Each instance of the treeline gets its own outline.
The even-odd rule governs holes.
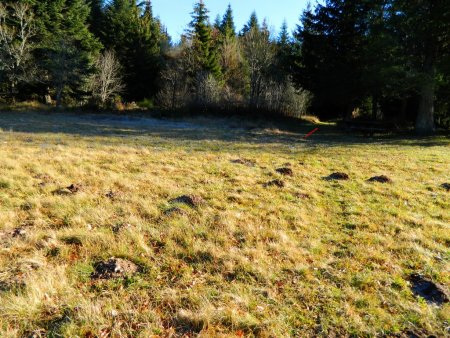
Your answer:
[[[442,126],[450,125],[450,2],[446,0],[329,0],[305,10],[295,31],[291,36],[285,23],[276,37],[269,29],[266,20],[260,22],[254,12],[243,28],[237,31],[231,6],[211,23],[204,1],[194,4],[191,22],[179,42],[173,43],[159,19],[153,15],[151,1],[120,0],[23,0],[0,4],[0,94],[7,100],[36,100],[59,106],[86,106],[108,108],[134,102],[141,106],[180,111],[234,113],[301,115],[309,112],[324,118],[369,118],[377,120],[393,120],[405,126],[414,124],[419,133],[431,133],[437,123]]]
[[[319,5],[314,9],[309,8],[303,13],[300,24],[296,32],[294,45],[299,48],[294,53],[294,75],[297,82],[314,94],[313,110],[323,115],[332,117],[337,112],[347,119],[358,113],[370,115],[375,119],[383,119],[396,120],[400,124],[414,123],[417,131],[424,134],[433,132],[436,122],[449,127],[450,120],[450,0],[359,0],[355,1],[335,0],[327,0],[324,5]]]
[[[47,103],[54,103],[58,106],[64,105],[95,105],[106,107],[120,97],[127,101],[138,100],[154,97],[157,92],[157,79],[164,63],[164,54],[169,48],[170,41],[158,19],[153,17],[151,4],[138,5],[135,0],[116,0],[105,3],[101,0],[23,0],[8,3],[0,2],[0,70],[1,92],[13,100],[39,99],[45,98]]]

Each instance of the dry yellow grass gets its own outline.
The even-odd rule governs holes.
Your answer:
[[[450,194],[439,185],[450,180],[450,142],[448,138],[371,140],[340,135],[330,126],[326,126],[309,142],[301,141],[301,134],[261,128],[251,130],[228,127],[237,122],[200,120],[152,123],[142,120],[87,116],[79,118],[70,114],[2,113],[0,117],[0,296],[0,337],[137,337],[197,335],[201,337],[259,336],[264,337],[399,336],[409,330],[422,334],[449,335],[450,305],[433,306],[413,295],[407,277],[415,271],[449,288]],[[91,278],[95,264],[114,256],[128,259],[141,267],[138,274],[119,279],[95,280]],[[185,212],[165,214],[173,206],[168,200],[187,194],[196,194],[207,202],[197,209],[178,205]],[[323,177],[340,170],[351,176],[349,181],[325,181]],[[368,178],[383,173],[394,181],[388,184],[368,183]],[[73,194],[55,194],[55,190],[79,183],[82,190]],[[288,165],[293,171],[293,176],[281,176],[274,169]],[[285,188],[263,186],[274,179],[284,180]],[[256,165],[232,163],[237,159],[246,159]],[[306,124],[300,132],[313,129]],[[112,190],[114,196],[104,196]]]

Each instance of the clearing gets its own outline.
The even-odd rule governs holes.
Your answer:
[[[257,124],[242,123],[236,120],[212,119],[160,120],[136,117],[37,113],[0,113],[0,337],[176,337],[180,336],[225,337],[313,337],[370,336],[407,337],[449,334],[450,310],[448,295],[450,280],[450,191],[450,139],[443,136],[422,139],[386,137],[367,138],[340,134],[332,125],[319,125],[320,130],[307,141],[301,137],[316,126],[305,122],[290,132]]]

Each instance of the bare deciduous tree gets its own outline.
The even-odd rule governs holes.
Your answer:
[[[0,70],[4,72],[10,83],[10,88],[13,95],[19,81],[26,81],[31,79],[33,73],[29,69],[25,71],[26,65],[31,58],[34,45],[31,40],[35,34],[34,19],[34,14],[29,4],[20,1],[15,3],[7,4],[0,3]]]
[[[109,102],[115,95],[119,95],[124,91],[125,87],[121,76],[122,68],[114,52],[110,51],[106,51],[100,55],[96,62],[97,73],[95,75],[92,80],[91,86],[93,97],[103,106]]]
[[[273,47],[270,41],[269,32],[265,30],[260,30],[256,27],[254,27],[243,37],[244,51],[248,63],[250,78],[250,105],[256,108],[259,107],[265,88],[268,84],[267,78],[268,76],[269,70],[274,61],[275,55]]]
[[[157,96],[158,101],[161,106],[166,109],[175,109],[180,107],[189,103],[190,97],[189,88],[191,84],[191,80],[190,75],[195,72],[195,57],[191,49],[188,45],[183,45],[172,51],[166,55],[167,59],[166,67],[161,74],[161,89]]]
[[[225,91],[226,99],[232,101],[239,95],[243,95],[245,93],[245,89],[248,84],[248,77],[246,72],[245,63],[241,50],[241,42],[234,36],[230,37],[226,36],[219,50],[220,51],[221,59],[220,59],[223,72],[224,81],[226,85]]]
[[[264,105],[270,110],[279,112],[287,116],[299,117],[306,114],[311,98],[311,94],[307,91],[295,88],[290,77],[279,79],[273,79],[268,82],[268,85],[264,92]]]
[[[205,107],[206,106],[217,103],[219,101],[221,93],[221,87],[217,80],[216,80],[212,74],[204,71],[203,72],[199,71],[201,72],[197,72],[195,80],[195,86],[196,90],[195,94],[195,104]]]

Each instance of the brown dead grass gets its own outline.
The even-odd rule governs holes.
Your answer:
[[[410,330],[443,336],[448,335],[449,304],[437,308],[414,296],[407,282],[410,273],[420,273],[444,286],[449,287],[450,194],[439,186],[449,180],[450,150],[448,139],[366,141],[359,138],[319,134],[309,142],[301,141],[301,134],[275,135],[262,131],[233,130],[213,121],[202,121],[201,130],[161,128],[102,122],[65,115],[27,115],[1,114],[0,121],[0,224],[0,337],[45,336],[84,337],[219,336],[224,337],[247,336],[269,337],[394,336]],[[123,278],[96,281],[91,278],[96,263],[111,257],[123,258],[139,266],[139,273]],[[199,196],[207,202],[198,209],[170,202],[173,198],[192,194]],[[349,174],[349,181],[327,181],[322,178],[338,170]],[[51,192],[78,183],[84,188],[72,194],[60,195]],[[368,178],[384,174],[394,182],[386,185],[367,182]],[[282,176],[274,170],[289,163],[294,176]],[[277,178],[286,182],[283,188],[263,186]],[[231,162],[240,157],[256,164],[252,167]],[[10,236],[19,227],[27,230],[23,236]],[[114,198],[105,196],[113,190]],[[169,212],[175,207],[182,212]]]

